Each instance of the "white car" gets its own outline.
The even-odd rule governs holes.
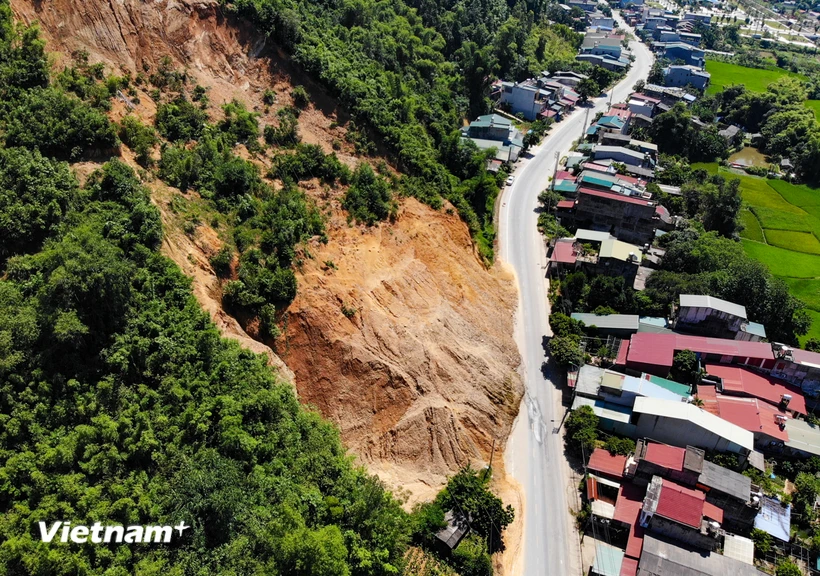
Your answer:
[[[512,175],[507,178],[505,183],[508,186],[512,185],[515,179],[515,176]]]

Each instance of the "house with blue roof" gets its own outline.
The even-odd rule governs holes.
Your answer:
[[[703,68],[705,63],[705,55],[703,50],[680,41],[679,43],[658,43],[656,46],[660,48],[664,57],[673,62],[677,60],[682,60],[684,64],[695,66],[699,68]]]

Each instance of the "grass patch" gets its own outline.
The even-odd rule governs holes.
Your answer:
[[[711,174],[717,174],[719,170],[719,166],[717,162],[699,162],[697,163],[692,163],[690,167],[694,170],[701,169],[707,170],[706,171]]]
[[[820,277],[820,256],[798,252],[774,246],[767,245],[747,240],[742,240],[743,247],[749,256],[767,265],[772,273],[777,276],[800,278],[811,278]]]
[[[820,120],[820,100],[808,100],[803,102],[804,106],[808,108],[814,112],[816,119]]]
[[[759,221],[755,214],[747,208],[744,208],[739,215],[744,228],[740,236],[749,240],[765,243],[766,241],[764,234]]]
[[[820,279],[788,278],[782,278],[789,287],[790,292],[805,303],[808,307],[820,312]]]
[[[715,94],[727,86],[738,84],[744,84],[749,91],[758,92],[764,92],[770,84],[785,76],[793,77],[805,81],[805,76],[778,68],[764,69],[750,68],[730,63],[711,60],[706,60],[706,71],[711,74],[710,85],[707,90],[707,94]]]
[[[820,242],[813,234],[809,232],[782,230],[771,230],[767,229],[765,233],[768,244],[789,250],[804,253],[820,255]]]

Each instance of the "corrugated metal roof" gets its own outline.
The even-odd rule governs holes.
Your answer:
[[[763,576],[764,573],[745,563],[720,554],[686,546],[679,542],[667,542],[647,533],[644,539],[644,546],[640,559],[638,576]]]
[[[727,440],[748,450],[753,450],[754,441],[752,433],[720,418],[692,404],[671,401],[645,397],[637,397],[633,407],[633,412],[659,416],[679,420],[686,420]],[[687,439],[681,438],[683,444]]]
[[[647,445],[646,452],[643,459],[668,469],[682,472],[686,449],[653,442]]]
[[[589,313],[572,313],[571,317],[576,320],[581,321],[587,326],[597,326],[598,328],[611,329],[633,330],[637,331],[640,318],[636,315],[618,314],[598,315]]]
[[[599,258],[612,258],[625,262],[630,261],[637,264],[641,262],[642,258],[641,247],[614,239],[607,239],[602,242],[599,254]]]
[[[667,518],[692,527],[699,528],[701,524],[703,507],[703,503],[705,499],[705,493],[686,488],[670,480],[662,479],[662,487],[658,499],[656,513]]]
[[[680,294],[680,307],[709,308],[723,312],[743,319],[747,319],[746,310],[744,306],[714,297],[705,295],[698,295]]]
[[[605,402],[601,400],[594,400],[586,397],[576,396],[574,403],[573,401],[572,411],[582,406],[590,406],[595,414],[600,418],[625,423],[629,423],[632,411],[628,408],[621,406]]]
[[[741,474],[715,464],[704,459],[702,465],[703,467],[698,479],[698,483],[715,490],[734,497],[745,502],[750,498],[751,490],[751,479]]]
[[[691,393],[691,386],[689,385],[683,384],[657,376],[643,373],[642,378],[646,379],[656,385],[664,388],[680,396],[689,396]]]
[[[790,541],[790,526],[791,504],[783,506],[781,502],[773,498],[765,496],[761,500],[761,508],[755,518],[754,527],[764,531],[773,536],[783,541]]]
[[[789,438],[784,444],[792,449],[820,456],[820,427],[811,425],[803,420],[789,419],[786,422],[786,428]]]
[[[555,244],[553,251],[550,257],[550,261],[559,263],[574,264],[577,258],[574,249],[574,242],[570,239],[559,239]]]
[[[620,455],[613,455],[608,450],[601,448],[596,448],[591,455],[588,462],[587,469],[617,477],[622,477],[626,463],[627,457]]]
[[[621,566],[624,556],[624,552],[618,548],[601,542],[596,542],[595,557],[592,569],[594,573],[600,576],[619,576],[621,571]]]
[[[779,412],[755,398],[747,398],[731,397],[723,395],[717,395],[717,401],[719,412],[721,418],[755,434],[764,434],[784,442],[788,441],[788,434],[785,429],[781,429],[775,418]]]
[[[608,239],[615,238],[607,232],[598,231],[585,229],[577,229],[574,238],[581,241],[602,242]]]
[[[629,349],[627,357],[627,362],[671,367],[675,352],[687,349],[695,352],[724,355],[742,358],[750,358],[754,361],[775,359],[770,344],[759,342],[753,342],[693,336],[678,334],[653,334],[640,332],[631,336]]]
[[[637,152],[621,146],[612,146],[600,145],[595,147],[594,151],[594,155],[596,158],[600,155],[615,154],[622,154],[633,158],[642,160],[644,158],[644,154],[640,152]]]
[[[645,206],[653,206],[652,202],[644,199],[611,192],[596,190],[588,188],[579,188],[579,193],[595,196],[601,198],[605,198],[614,201]]]
[[[598,396],[599,389],[604,372],[604,369],[593,365],[586,364],[580,367],[576,380],[575,387],[577,394],[586,394],[592,396]]]
[[[656,384],[648,379],[637,377],[625,376],[621,384],[621,389],[625,392],[631,392],[636,395],[664,399],[677,402],[682,402],[688,398],[688,394],[680,394],[662,386]]]
[[[633,558],[624,557],[621,569],[620,576],[636,576],[638,567],[638,560]]]
[[[774,406],[779,406],[783,395],[792,395],[788,406],[788,410],[804,414],[808,413],[804,395],[798,387],[789,385],[782,381],[767,375],[760,374],[750,369],[736,366],[716,364],[706,364],[706,373],[723,378],[723,393],[732,393],[744,395],[762,399]]]

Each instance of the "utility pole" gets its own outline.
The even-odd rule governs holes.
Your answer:
[[[584,140],[587,127],[588,118],[589,114],[590,108],[587,108],[585,114],[584,125],[583,123],[581,138],[581,143]]]
[[[554,189],[555,184],[555,180],[557,175],[558,168],[560,156],[560,151],[556,151],[554,157],[555,155],[555,165],[552,182],[552,188]]]

